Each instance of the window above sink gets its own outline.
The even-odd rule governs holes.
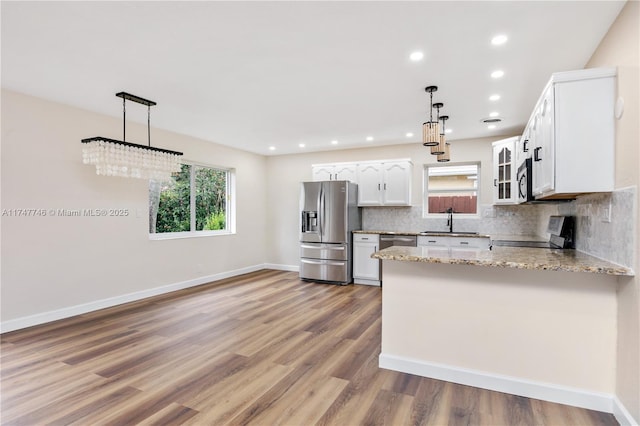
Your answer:
[[[457,217],[478,217],[480,183],[479,185],[480,163],[461,163],[453,164],[449,163],[445,165],[435,164],[426,164],[424,170],[424,185],[425,191],[423,199],[423,218],[447,217],[447,209],[452,208]]]

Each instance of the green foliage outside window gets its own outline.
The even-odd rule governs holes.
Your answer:
[[[181,171],[168,182],[150,182],[150,233],[187,232],[192,231],[191,226],[195,221],[195,231],[212,230],[226,230],[227,171],[205,167],[189,165],[183,165]],[[195,217],[192,217],[192,197],[195,197]]]

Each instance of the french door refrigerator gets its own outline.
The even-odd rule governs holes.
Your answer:
[[[357,185],[348,181],[320,181],[316,182],[302,182],[300,200],[300,279],[314,281],[323,281],[344,284],[352,283],[352,231],[360,229],[361,225],[360,211],[357,205]]]

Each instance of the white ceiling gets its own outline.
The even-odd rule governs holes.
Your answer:
[[[489,2],[398,2],[312,2],[12,2],[2,1],[2,87],[121,118],[121,100],[113,95],[122,90],[158,102],[151,110],[151,125],[261,154],[271,155],[421,141],[421,124],[428,117],[428,96],[423,89],[430,84],[440,86],[433,100],[445,103],[441,114],[449,115],[450,140],[517,134],[522,129],[550,73],[583,68],[621,9],[625,1]],[[127,109],[130,119],[146,123],[146,107],[130,104]],[[491,131],[481,120],[496,110],[504,121]],[[491,46],[490,39],[497,34],[506,34],[510,39],[503,46]],[[421,62],[411,62],[408,55],[418,49],[426,54]],[[496,81],[489,76],[496,69],[504,70],[506,76]],[[100,135],[121,139],[120,126],[110,135]],[[487,100],[492,93],[502,94],[498,102]],[[143,110],[138,116],[130,112],[137,107]]]

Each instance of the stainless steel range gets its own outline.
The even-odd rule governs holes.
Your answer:
[[[575,222],[573,216],[550,216],[547,231],[550,235],[549,241],[528,241],[506,240],[496,240],[492,241],[492,246],[519,247],[546,248],[561,249],[575,249]]]

